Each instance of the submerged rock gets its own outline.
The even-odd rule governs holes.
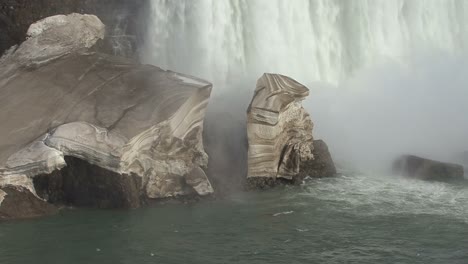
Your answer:
[[[460,180],[464,178],[464,171],[463,166],[456,164],[441,162],[433,160],[422,158],[417,156],[409,155],[405,155],[396,160],[393,165],[393,169],[394,173],[401,175],[415,178],[424,180],[435,181],[443,181]]]
[[[308,96],[309,91],[305,86],[286,76],[275,74],[264,74],[258,81],[254,96],[248,110],[247,132],[248,136],[248,188],[266,188],[284,182],[303,182],[298,178],[302,178],[313,172],[312,177],[334,175],[334,168],[327,146],[321,143],[324,141],[318,141],[320,159],[315,160],[313,153],[315,144],[312,133],[313,124],[309,115],[300,103]]]
[[[212,85],[204,80],[146,65],[140,65],[123,58],[93,52],[88,49],[103,35],[101,22],[94,16],[73,14],[68,16],[51,17],[31,27],[31,37],[16,50],[0,60],[0,123],[0,186],[15,179],[16,186],[27,186],[36,194],[34,187],[41,186],[41,198],[80,203],[85,197],[69,198],[70,190],[78,191],[96,198],[94,205],[100,207],[137,207],[140,203],[137,197],[153,199],[197,194],[206,196],[214,191],[202,168],[206,168],[208,160],[202,144],[203,121],[210,96]],[[91,179],[104,175],[102,179]],[[94,204],[86,200],[85,205]],[[96,193],[103,193],[99,199]],[[51,186],[60,186],[53,190]]]

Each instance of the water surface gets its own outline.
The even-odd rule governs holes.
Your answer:
[[[331,179],[313,180],[300,187],[288,187],[264,192],[239,194],[222,200],[208,201],[188,205],[171,204],[126,211],[68,210],[58,215],[46,218],[0,224],[0,264],[36,263],[100,263],[126,263],[130,264],[139,263],[253,263],[373,263],[468,263],[468,187],[464,185],[425,182],[391,177],[353,175]]]

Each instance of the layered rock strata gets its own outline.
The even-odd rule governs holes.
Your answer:
[[[301,162],[313,159],[313,138],[312,134],[313,124],[309,115],[300,103],[308,96],[309,91],[305,86],[286,76],[275,74],[264,74],[258,81],[254,96],[248,110],[247,132],[249,145],[248,154],[248,178],[280,178],[290,180],[295,176],[299,174]]]
[[[68,190],[65,178],[87,178],[82,186],[90,186],[93,182],[92,177],[104,177],[95,183],[108,184],[112,191],[115,186],[123,185],[119,202],[114,203],[111,196],[96,200],[97,207],[135,207],[139,205],[136,196],[152,199],[189,195],[208,195],[214,191],[203,170],[207,166],[208,158],[203,148],[202,138],[203,122],[211,91],[212,85],[204,80],[146,65],[138,65],[126,59],[89,51],[91,47],[104,36],[104,25],[97,17],[77,14],[51,17],[33,24],[28,32],[29,38],[18,48],[12,50],[0,60],[0,123],[0,186],[22,186],[35,195],[39,195],[35,187],[40,186],[41,199],[76,200],[59,193]],[[53,191],[51,185],[60,186]],[[69,180],[76,185],[79,180]],[[50,176],[52,180],[43,179]],[[36,180],[39,175],[42,180]]]

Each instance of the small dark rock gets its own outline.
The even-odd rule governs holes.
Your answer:
[[[433,160],[422,158],[417,156],[409,155],[405,155],[396,160],[393,165],[393,172],[397,174],[405,176],[424,180],[433,181],[443,181],[460,180],[464,178],[464,171],[463,166],[456,164],[441,162]]]
[[[337,171],[327,145],[323,140],[316,140],[313,142],[314,146],[313,154],[315,159],[311,160],[302,162],[300,168],[300,178],[304,178],[308,176],[312,178],[317,178],[332,177],[336,175]]]

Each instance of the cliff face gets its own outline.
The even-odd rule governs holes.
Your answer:
[[[59,14],[67,14],[75,12],[80,13],[93,14],[99,17],[106,26],[106,39],[100,44],[100,49],[111,54],[128,57],[135,57],[137,46],[144,33],[145,27],[143,19],[145,10],[148,0],[59,0],[2,0],[0,4],[0,54],[3,54],[9,47],[22,43],[25,39],[29,25],[43,18]]]

